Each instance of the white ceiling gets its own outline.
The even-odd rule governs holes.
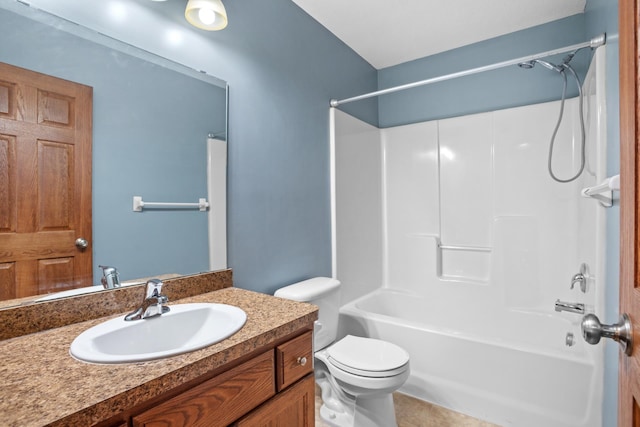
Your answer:
[[[584,12],[586,0],[292,0],[299,6],[377,69],[384,68],[545,23]]]

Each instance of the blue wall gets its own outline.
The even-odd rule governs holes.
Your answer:
[[[158,41],[168,25],[182,27],[187,40],[198,42],[198,48],[146,49],[198,70],[205,70],[229,83],[228,187],[228,265],[234,269],[234,284],[239,287],[270,293],[280,286],[316,275],[331,275],[328,121],[329,100],[375,90],[377,86],[377,71],[289,0],[244,0],[225,2],[230,24],[223,32],[204,32],[189,26],[182,17],[184,5],[180,2],[145,4],[158,14],[158,24],[144,30]],[[157,239],[142,239],[135,246],[136,253],[126,257],[143,264],[154,257],[154,252],[140,246],[144,244],[159,245],[157,237],[167,232],[179,253],[175,257],[187,262],[203,252],[200,244],[190,245],[174,241],[183,231],[182,227],[157,225],[161,215],[136,216],[136,227],[155,227]],[[112,194],[127,192],[126,206],[118,204],[119,209],[131,212],[131,191],[140,191],[145,198],[157,197],[143,188],[132,188],[131,179],[141,179],[146,176],[164,186],[174,185],[171,180],[162,181],[168,165],[163,163],[160,173],[150,171],[148,166],[139,164],[129,182],[117,175],[107,183]],[[81,68],[86,52],[76,57],[66,56],[69,70],[62,70],[58,75],[93,86],[100,85],[97,80],[110,78],[111,70]],[[95,171],[108,170],[116,163],[131,167],[144,156],[144,150],[133,154],[125,150],[119,155],[98,146],[95,150],[94,167]],[[377,123],[377,100],[372,100],[347,107],[347,111],[371,123]],[[31,32],[11,17],[3,28],[6,41],[8,35],[18,43],[20,38]],[[48,41],[36,32],[33,38],[42,39],[43,50],[53,57],[65,49],[56,46],[59,40]],[[130,227],[120,233],[115,226],[106,237],[117,244],[122,240],[130,241]],[[124,75],[117,78],[133,89],[140,83]],[[103,260],[96,247],[96,262],[112,263],[122,269],[120,260]],[[194,211],[192,217],[181,216],[187,224],[205,218]],[[12,57],[1,51],[0,59],[18,64]],[[130,146],[129,142],[110,139],[109,144]],[[32,58],[23,65],[30,69],[37,58]],[[99,115],[101,102],[95,101],[95,115]],[[104,210],[96,206],[93,215],[100,215]],[[190,159],[195,168],[200,168],[198,159]],[[13,3],[13,0],[0,0],[0,5]]]
[[[229,181],[228,239],[229,264],[234,270],[235,286],[271,293],[280,286],[302,279],[331,273],[328,103],[330,99],[375,90],[377,82],[377,71],[289,0],[246,0],[225,2],[230,21],[229,26],[222,32],[211,35],[230,53],[214,74],[228,81],[230,86]],[[351,106],[350,112],[370,122],[377,122],[377,102]]]
[[[207,196],[206,179],[206,137],[209,132],[225,130],[225,90],[221,88],[103,46],[4,10],[0,9],[0,26],[4,33],[0,61],[88,85],[93,87],[93,222],[94,284],[101,275],[98,264],[117,266],[123,280],[165,273],[192,273],[208,270],[208,243],[206,215],[196,211],[160,211],[137,213],[132,212],[132,195],[141,195],[148,201],[194,201]]]
[[[562,88],[562,79],[559,74],[538,66],[530,70],[513,66],[383,96],[379,100],[379,127],[386,127],[513,107],[559,99]],[[441,53],[384,69],[379,71],[379,89],[385,88],[514,59],[585,41],[584,15],[575,15],[567,18]],[[571,63],[582,76],[585,72],[591,55],[587,49],[578,53]],[[577,95],[577,88],[573,80],[569,79],[569,95]],[[552,62],[560,62],[563,56],[548,58]]]

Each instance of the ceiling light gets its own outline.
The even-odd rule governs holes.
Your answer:
[[[185,12],[185,17],[190,24],[201,29],[211,31],[221,30],[227,26],[227,16],[225,8],[221,1],[222,0],[189,0]]]

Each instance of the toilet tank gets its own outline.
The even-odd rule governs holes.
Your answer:
[[[336,279],[324,277],[317,277],[303,281],[278,289],[273,296],[301,302],[306,302],[319,306],[318,320],[314,323],[314,351],[320,350],[326,347],[336,339],[338,327],[340,296],[339,296],[340,282]]]

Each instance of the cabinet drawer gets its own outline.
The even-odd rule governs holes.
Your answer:
[[[206,426],[211,427],[228,425],[268,399],[275,394],[274,361],[273,351],[269,351],[239,366],[221,374],[151,409],[133,417],[133,427],[139,427],[162,426],[166,427],[199,426]]]
[[[281,345],[276,348],[277,383],[278,391],[282,390],[313,371],[312,334],[311,330],[298,337]]]

